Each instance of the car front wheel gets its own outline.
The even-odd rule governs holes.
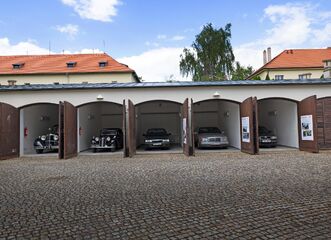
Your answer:
[[[38,154],[42,154],[43,153],[43,149],[36,149],[36,153]]]

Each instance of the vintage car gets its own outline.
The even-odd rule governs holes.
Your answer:
[[[148,129],[146,133],[142,135],[145,137],[144,142],[145,146],[145,150],[156,148],[165,149],[169,149],[170,147],[170,140],[169,136],[172,134],[167,132],[164,128],[150,128],[152,129]]]
[[[107,149],[113,152],[119,149],[123,148],[123,133],[121,129],[119,128],[103,128],[100,132],[100,136],[93,136],[91,142],[91,148],[93,152],[97,152],[99,150],[107,150]]]
[[[277,145],[277,136],[276,136],[272,133],[273,132],[267,129],[267,128],[263,126],[259,126],[258,133],[259,131],[259,146],[262,147],[276,147]]]
[[[36,153],[40,154],[44,152],[45,151],[57,151],[59,146],[59,138],[58,125],[54,125],[53,127],[49,128],[49,133],[38,137],[34,142],[34,146]]]
[[[221,131],[219,128],[215,127],[201,127],[197,128],[194,134],[195,134],[195,146],[198,148],[227,148],[229,145],[228,137],[224,134],[224,131]]]

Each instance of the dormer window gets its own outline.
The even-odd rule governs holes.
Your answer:
[[[67,68],[74,68],[76,66],[77,62],[67,62],[66,65],[67,63]]]
[[[299,74],[299,79],[302,80],[307,79],[311,79],[311,75],[313,74],[309,73],[306,73],[304,74]]]
[[[109,64],[108,63],[107,61],[100,61],[99,63],[99,67],[102,67],[100,68],[105,67]]]
[[[23,68],[24,64],[24,62],[20,62],[22,63],[16,63],[12,64],[14,70],[15,69],[19,69]]]

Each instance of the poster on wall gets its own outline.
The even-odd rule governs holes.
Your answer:
[[[187,123],[186,118],[183,118],[183,144],[186,144],[187,142]]]
[[[241,122],[242,120],[242,142],[246,142],[249,143],[250,141],[250,134],[249,121],[249,117],[242,117]]]
[[[312,115],[305,115],[301,116],[301,134],[302,140],[307,141],[312,141],[314,140],[313,131],[313,119]]]

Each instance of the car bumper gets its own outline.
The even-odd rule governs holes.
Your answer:
[[[58,150],[59,147],[57,146],[35,146],[34,148],[37,150]]]
[[[148,148],[168,148],[170,147],[170,143],[168,142],[164,142],[160,143],[145,143],[145,147]]]
[[[225,148],[229,146],[229,143],[227,142],[200,142],[199,145],[200,148]]]
[[[109,146],[92,145],[91,144],[91,148],[94,149],[114,149],[117,147],[113,144]]]
[[[273,147],[277,146],[277,141],[259,141],[259,146],[262,147]]]

